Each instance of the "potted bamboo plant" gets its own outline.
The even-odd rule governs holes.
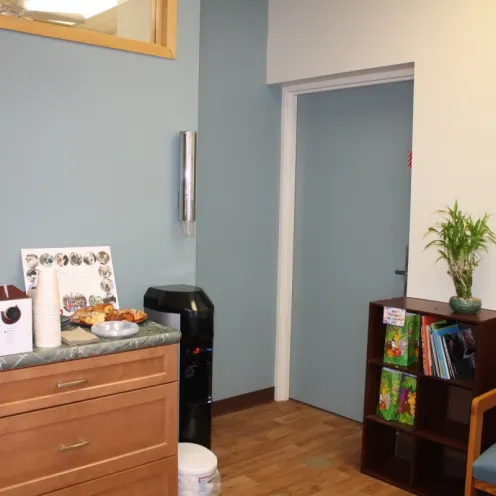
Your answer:
[[[489,216],[487,213],[475,221],[472,216],[461,211],[456,200],[454,206],[437,212],[443,216],[441,221],[428,229],[426,236],[436,236],[433,240],[428,243],[425,248],[436,248],[439,255],[437,260],[444,260],[448,266],[448,273],[454,283],[456,295],[450,298],[449,305],[456,313],[473,314],[478,312],[482,306],[481,298],[474,298],[472,294],[473,275],[481,259],[482,252],[487,252],[490,244],[496,244],[496,236],[488,225]]]

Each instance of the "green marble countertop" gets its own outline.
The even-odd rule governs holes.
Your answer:
[[[98,342],[80,345],[64,345],[54,348],[46,349],[34,348],[33,352],[4,356],[0,356],[0,372],[5,371],[49,364],[117,353],[171,344],[179,343],[181,336],[180,331],[153,322],[148,321],[140,325],[140,332],[132,337],[121,339],[106,339],[100,338]],[[77,326],[63,326],[63,330],[71,330]]]

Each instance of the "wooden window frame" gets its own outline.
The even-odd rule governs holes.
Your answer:
[[[99,46],[172,59],[176,59],[177,29],[177,6],[178,0],[152,0],[152,13],[151,24],[152,38],[155,38],[155,43],[151,43],[123,38],[117,36],[81,29],[76,29],[59,25],[0,15],[0,29],[10,30],[19,32]]]

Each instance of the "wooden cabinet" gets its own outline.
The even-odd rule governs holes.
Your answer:
[[[37,496],[49,494],[56,496],[129,496],[134,494],[142,496],[177,496],[178,391],[177,386],[177,345],[162,347],[76,361],[0,373],[0,489],[0,496]]]
[[[151,463],[106,477],[51,493],[50,496],[166,496],[177,494],[177,457],[171,457],[166,459]]]
[[[177,345],[166,346],[73,361],[9,371],[0,373],[0,417],[108,395],[142,388],[177,381]]]

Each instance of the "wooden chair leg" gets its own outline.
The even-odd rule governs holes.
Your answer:
[[[469,442],[468,444],[467,459],[465,485],[465,496],[478,496],[475,487],[472,468],[475,461],[480,455],[481,451],[482,430],[483,424],[483,412],[479,405],[482,397],[478,397],[473,400],[472,405],[470,420]],[[492,390],[491,393],[491,399],[495,396]]]
[[[468,478],[467,476],[465,486],[465,496],[477,496],[477,492],[474,486],[474,480],[472,477]]]

